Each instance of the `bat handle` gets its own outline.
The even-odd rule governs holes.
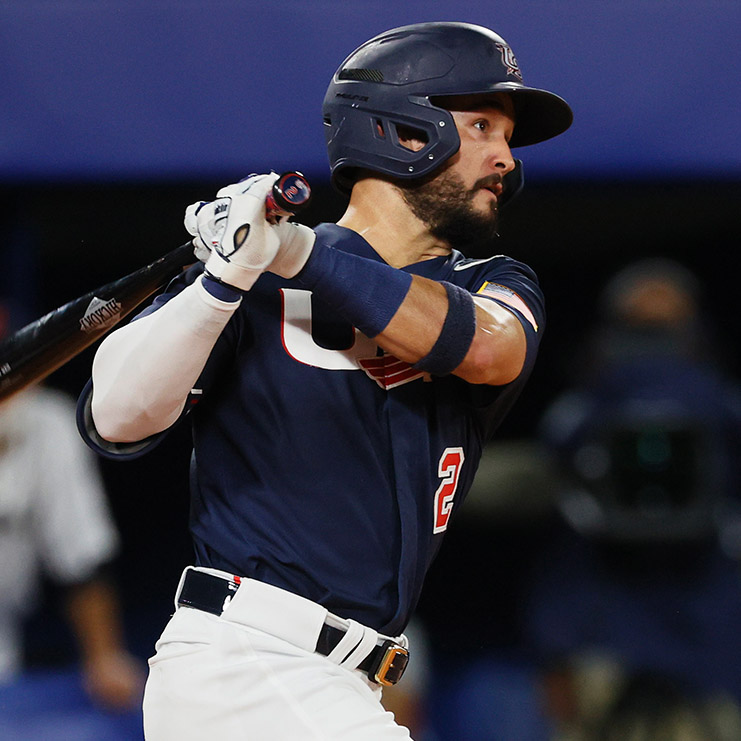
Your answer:
[[[271,191],[266,198],[266,218],[271,223],[278,223],[282,218],[287,217],[305,208],[311,199],[311,188],[306,178],[300,172],[291,171],[281,174],[274,184]]]

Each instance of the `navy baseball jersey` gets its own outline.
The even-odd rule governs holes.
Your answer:
[[[316,601],[337,615],[358,621],[388,635],[401,634],[416,604],[426,572],[438,549],[449,522],[471,486],[484,445],[519,394],[533,366],[544,321],[543,299],[535,275],[528,267],[505,256],[473,261],[457,252],[406,267],[405,271],[439,281],[448,281],[508,307],[519,317],[527,337],[527,358],[521,376],[503,387],[472,385],[455,376],[432,377],[384,352],[309,292],[268,272],[261,276],[223,331],[201,375],[191,413],[194,445],[191,475],[191,529],[198,564],[264,581]],[[360,235],[332,223],[317,226],[318,241],[374,261],[382,259]],[[175,280],[145,313],[153,311],[198,277],[203,267],[198,264]]]

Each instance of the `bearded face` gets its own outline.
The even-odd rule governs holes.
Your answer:
[[[445,169],[434,177],[415,183],[397,183],[403,198],[415,216],[425,224],[433,236],[469,257],[477,258],[492,256],[495,251],[493,242],[498,235],[499,210],[496,198],[490,198],[484,207],[474,202],[479,191],[491,189],[502,179],[497,175],[477,180],[471,188],[467,187],[460,176],[451,169]]]

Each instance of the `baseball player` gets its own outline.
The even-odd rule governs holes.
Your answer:
[[[522,166],[510,149],[552,138],[569,128],[573,113],[560,96],[525,86],[514,53],[502,38],[486,28],[460,23],[424,23],[391,30],[364,43],[343,62],[330,83],[322,108],[333,184],[350,199],[339,222],[310,227],[266,221],[265,199],[277,175],[256,175],[220,190],[215,201],[189,206],[185,222],[201,261],[185,272],[139,318],[108,336],[94,357],[92,396],[80,400],[91,444],[118,455],[144,451],[188,412],[193,426],[191,527],[196,565],[185,570],[175,596],[176,611],[155,648],[144,701],[145,734],[150,741],[222,739],[374,741],[411,738],[380,705],[381,689],[400,680],[410,654],[403,631],[417,602],[425,574],[471,484],[483,446],[517,398],[533,366],[544,323],[543,299],[532,269],[495,251],[498,211],[522,184]]]

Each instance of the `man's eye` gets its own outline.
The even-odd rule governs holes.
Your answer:
[[[488,122],[484,120],[479,120],[473,123],[473,125],[481,131],[486,131],[488,128]]]

